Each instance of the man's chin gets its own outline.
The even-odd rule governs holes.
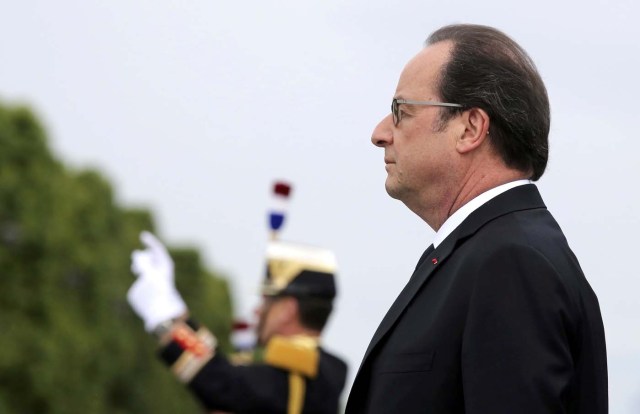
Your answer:
[[[261,326],[260,325],[256,328],[255,333],[255,342],[257,346],[264,346],[266,343],[265,335]]]
[[[399,189],[395,183],[390,182],[389,178],[388,177],[385,183],[385,188],[388,195],[392,198],[396,199],[400,199],[400,193]]]

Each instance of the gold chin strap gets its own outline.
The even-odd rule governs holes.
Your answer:
[[[287,337],[275,336],[268,342],[265,352],[265,362],[269,365],[274,366],[289,371],[289,385],[288,414],[301,414],[303,407],[305,398],[306,386],[305,377],[314,379],[317,375],[319,357],[318,342],[316,338],[305,336],[297,336]]]

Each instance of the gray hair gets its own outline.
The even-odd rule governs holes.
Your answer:
[[[522,47],[502,32],[492,27],[466,24],[444,26],[430,35],[425,43],[429,45],[445,41],[453,42],[450,59],[444,66],[438,80],[439,97],[445,101],[461,104],[463,108],[442,108],[440,119],[444,122],[464,110],[476,107],[485,110],[490,118],[490,137],[491,143],[508,166],[531,174],[530,178],[535,181],[543,175],[548,159],[548,137],[550,126],[550,112],[547,91],[534,63]]]

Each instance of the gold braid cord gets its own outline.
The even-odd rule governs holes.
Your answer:
[[[305,379],[299,374],[292,371],[289,375],[289,387],[288,414],[298,414],[302,413],[302,411],[305,395]]]

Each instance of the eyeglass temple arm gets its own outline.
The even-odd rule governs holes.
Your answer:
[[[446,103],[434,101],[419,101],[400,99],[396,99],[396,102],[399,104],[424,105],[427,106],[431,106],[454,107],[462,107],[464,106],[460,104],[450,103]]]

